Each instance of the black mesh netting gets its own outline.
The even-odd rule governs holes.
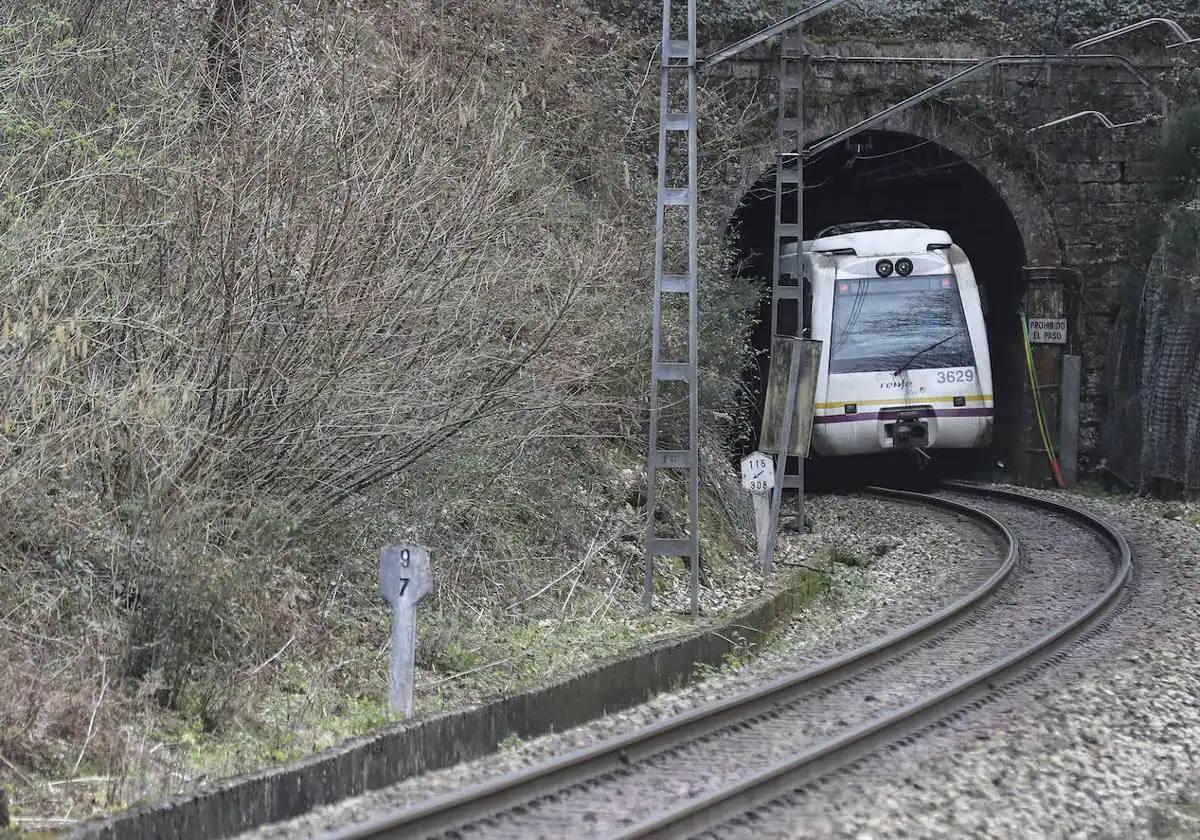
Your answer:
[[[1139,292],[1124,302],[1109,349],[1106,367],[1107,398],[1102,423],[1101,450],[1109,469],[1138,492],[1171,493],[1200,493],[1200,198],[1180,206],[1167,217],[1159,245]]]

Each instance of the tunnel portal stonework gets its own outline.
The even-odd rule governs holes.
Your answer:
[[[1027,266],[1065,266],[1081,273],[1083,298],[1079,333],[1084,361],[1081,450],[1085,463],[1096,460],[1102,368],[1123,285],[1143,277],[1160,216],[1158,155],[1163,123],[1155,118],[1129,128],[1109,129],[1089,119],[1029,134],[1029,128],[1084,110],[1101,111],[1116,123],[1162,117],[1162,94],[1178,104],[1182,91],[1195,91],[1200,73],[1160,51],[1129,57],[1144,73],[1144,81],[1120,66],[1069,65],[1002,67],[987,71],[877,127],[937,143],[978,169],[1004,200],[1022,234]],[[811,44],[806,86],[807,142],[836,133],[968,67],[988,53],[969,44]],[[760,54],[721,67],[721,82],[732,87],[742,82],[762,112],[758,135],[744,150],[727,183],[726,220],[731,219],[743,195],[776,165],[773,135],[776,59],[766,49]]]

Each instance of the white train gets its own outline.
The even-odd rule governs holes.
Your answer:
[[[858,455],[906,450],[982,448],[991,442],[994,408],[991,366],[979,291],[969,260],[947,233],[910,222],[882,221],[829,228],[814,240],[804,242],[798,265],[795,246],[783,254],[782,274],[805,278],[806,297],[811,296],[808,336],[823,342],[811,447],[820,456]]]

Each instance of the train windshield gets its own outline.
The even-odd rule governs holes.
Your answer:
[[[829,368],[830,374],[958,367],[974,366],[974,357],[957,283],[953,274],[924,276],[840,279],[836,280]]]

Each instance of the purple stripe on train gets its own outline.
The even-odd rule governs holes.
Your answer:
[[[875,412],[866,412],[850,414],[818,416],[813,419],[815,424],[858,422],[882,420],[895,420],[899,418],[899,412],[894,410]],[[994,408],[959,408],[957,409],[917,409],[913,412],[918,418],[939,417],[959,418],[972,417],[989,417],[994,415]]]

